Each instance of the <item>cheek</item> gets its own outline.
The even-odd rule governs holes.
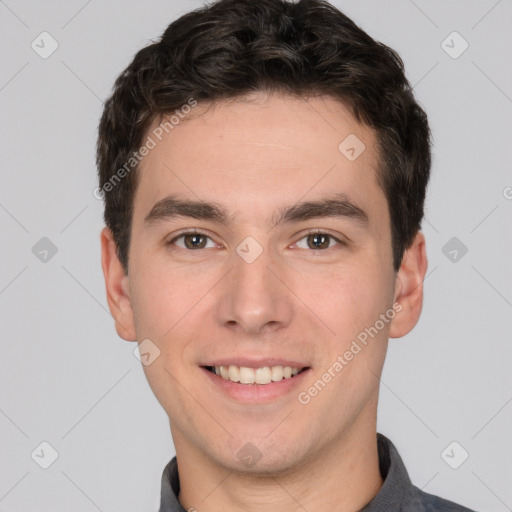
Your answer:
[[[194,297],[194,288],[184,277],[187,271],[171,268],[169,264],[159,258],[149,255],[142,255],[134,254],[132,274],[134,281],[129,282],[132,294],[132,302],[138,333],[147,337],[153,336],[157,338],[162,338],[185,313]]]
[[[176,375],[186,372],[194,352],[194,344],[196,339],[211,321],[205,308],[210,308],[208,300],[204,300],[205,293],[214,286],[215,276],[196,272],[188,266],[170,268],[170,265],[160,265],[155,262],[138,268],[133,274],[137,278],[132,287],[133,306],[136,332],[139,340],[148,338],[156,344],[162,356],[157,362],[165,362],[165,368]],[[153,388],[152,380],[158,385],[156,378],[168,380],[169,378],[164,369],[152,366],[146,367],[148,379]]]
[[[327,268],[311,270],[307,273],[297,273],[293,286],[297,293],[317,316],[335,333],[338,340],[346,340],[353,336],[357,335],[360,330],[373,324],[380,314],[385,312],[389,306],[389,297],[393,291],[390,287],[389,280],[384,272],[362,263]]]

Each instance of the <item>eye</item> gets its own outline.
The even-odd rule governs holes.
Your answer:
[[[186,232],[179,235],[174,238],[168,242],[168,245],[175,245],[183,249],[187,249],[192,250],[208,248],[215,247],[215,243],[206,235],[198,232]],[[177,241],[183,239],[183,244],[176,243]],[[212,245],[207,246],[207,240],[210,240]]]
[[[330,234],[319,231],[315,231],[309,233],[298,241],[296,245],[300,248],[305,249],[323,250],[328,249],[337,244],[346,245],[342,241]],[[302,240],[306,240],[305,245],[301,246],[300,244]],[[337,242],[331,245],[332,241]]]

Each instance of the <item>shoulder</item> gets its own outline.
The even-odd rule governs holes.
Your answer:
[[[404,506],[401,512],[477,512],[461,505],[434,495],[426,493],[415,486],[413,486],[410,498]]]

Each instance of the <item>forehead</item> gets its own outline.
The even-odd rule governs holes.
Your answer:
[[[175,124],[164,125],[156,119],[145,135],[152,138],[155,144],[139,166],[140,178],[135,200],[134,219],[146,215],[155,203],[169,195],[225,204],[239,221],[272,216],[277,206],[305,200],[311,200],[339,193],[344,194],[365,210],[378,216],[387,215],[387,203],[375,177],[378,161],[374,131],[356,121],[347,107],[337,100],[326,97],[305,99],[276,95],[270,97],[256,95],[248,99],[196,106],[188,115],[174,119]]]

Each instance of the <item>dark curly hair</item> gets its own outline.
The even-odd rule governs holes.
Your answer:
[[[134,192],[137,186],[137,168],[133,156],[138,153],[150,124],[194,101],[210,103],[242,97],[256,91],[281,92],[301,97],[324,95],[338,99],[349,108],[356,120],[374,129],[377,135],[379,159],[378,182],[386,197],[390,213],[394,270],[399,270],[404,252],[412,243],[421,223],[431,163],[431,137],[426,114],[414,99],[412,88],[404,74],[404,65],[399,55],[387,46],[374,40],[335,7],[322,0],[221,0],[188,13],[171,23],[158,41],[140,50],[129,65],[117,78],[111,96],[106,100],[99,127],[97,146],[97,163],[101,196],[105,200],[104,221],[113,233],[119,258],[127,274]],[[129,173],[126,163],[131,159],[134,171]]]

